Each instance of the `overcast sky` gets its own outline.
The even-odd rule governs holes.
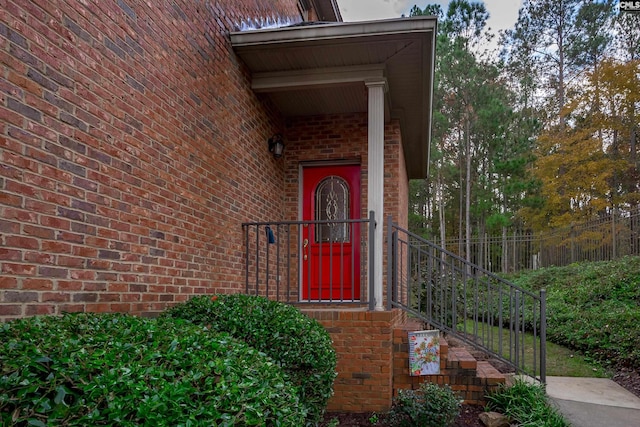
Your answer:
[[[442,5],[443,10],[446,14],[448,0],[384,0],[337,0],[344,21],[348,22],[353,21],[371,20],[393,18],[397,18],[405,14],[407,17],[413,5],[417,5],[422,8],[429,4],[437,3]],[[523,0],[484,0],[485,5],[490,15],[488,26],[497,34],[498,30],[512,28],[517,19],[519,9]]]

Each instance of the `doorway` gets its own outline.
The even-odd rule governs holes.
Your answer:
[[[302,173],[302,221],[319,221],[302,227],[302,298],[307,301],[360,300],[360,247],[361,223],[347,221],[360,219],[360,200],[361,196],[360,175],[360,165],[304,166]]]

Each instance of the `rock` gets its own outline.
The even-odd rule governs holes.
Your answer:
[[[502,414],[495,412],[483,412],[479,417],[480,421],[487,427],[509,427],[510,423],[509,418]]]

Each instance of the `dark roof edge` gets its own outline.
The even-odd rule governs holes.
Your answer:
[[[264,46],[271,43],[280,43],[303,42],[311,40],[355,38],[410,33],[431,32],[435,42],[436,18],[432,17],[421,16],[409,18],[397,18],[385,20],[348,22],[317,22],[306,25],[297,25],[275,28],[269,28],[246,31],[238,31],[230,33],[232,43],[234,47],[254,45]]]

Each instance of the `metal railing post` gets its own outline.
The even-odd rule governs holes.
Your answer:
[[[260,263],[260,246],[259,242],[260,242],[259,234],[260,236],[259,227],[257,224],[256,229],[256,250],[255,263],[256,267],[255,278],[255,295],[259,295],[259,283]]]
[[[245,229],[245,293],[248,294],[249,290],[249,262],[250,258],[249,237],[249,225],[245,226],[242,227]]]
[[[540,341],[540,379],[543,384],[546,383],[546,290],[541,288],[540,293]]]
[[[276,274],[275,278],[276,282],[276,300],[279,301],[280,299],[280,278],[281,280],[280,265],[281,258],[280,249],[280,225],[276,225],[276,230]]]
[[[287,224],[286,230],[287,256],[286,254],[287,263],[286,271],[287,277],[287,302],[291,302],[291,243],[290,230],[291,226]],[[297,232],[300,234],[300,231]]]
[[[269,237],[265,237],[266,245],[265,249],[266,253],[265,276],[265,297],[269,299],[269,293],[270,271],[270,242]],[[265,228],[265,233],[268,233],[268,225]],[[258,291],[256,294],[258,295]]]
[[[512,325],[515,319],[515,325],[512,329],[514,330],[514,363],[516,367],[521,368],[520,359],[520,305],[520,291],[515,289],[514,317],[514,320],[511,321]]]

